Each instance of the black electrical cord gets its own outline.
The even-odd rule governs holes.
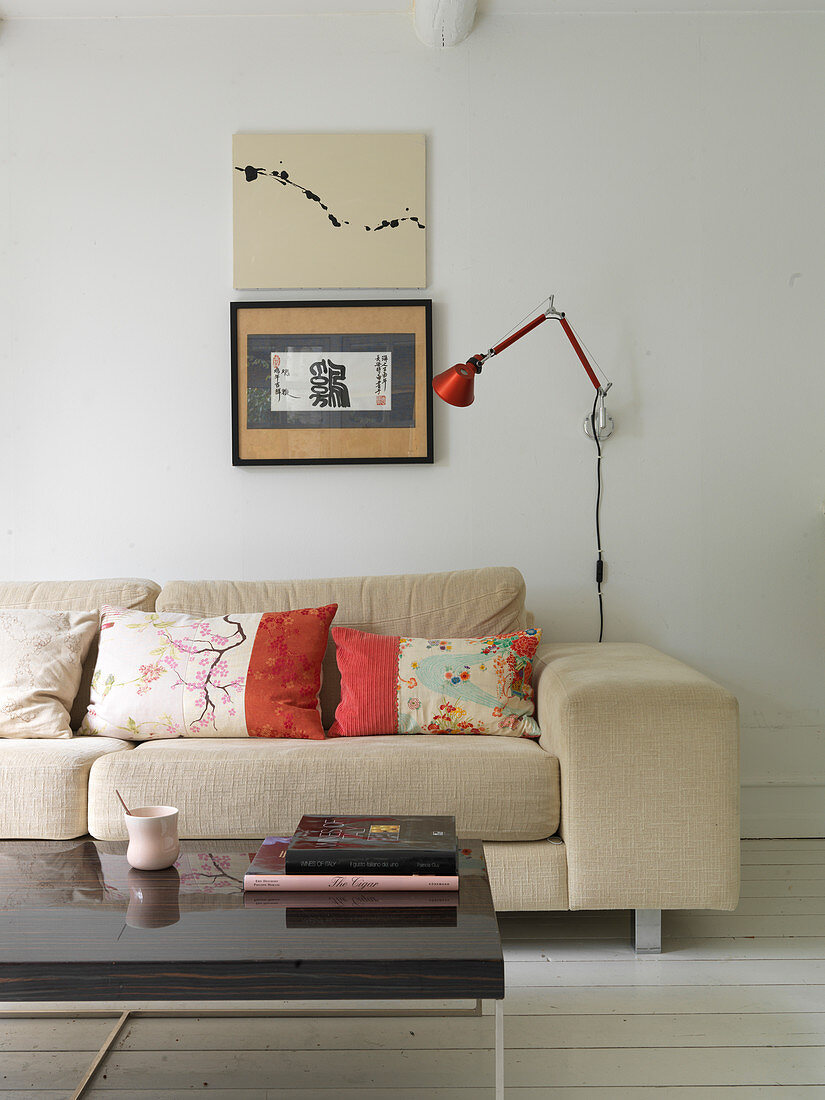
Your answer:
[[[602,554],[600,523],[600,510],[602,482],[601,477],[601,467],[602,455],[600,441],[596,421],[596,411],[601,391],[597,391],[590,418],[590,422],[594,441],[597,448],[595,522],[597,549],[596,576],[596,586],[599,608],[599,643],[603,642],[604,622],[604,615],[603,600],[601,588],[604,574],[604,565]]]

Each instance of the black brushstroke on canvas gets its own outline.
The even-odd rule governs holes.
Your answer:
[[[316,193],[290,179],[288,172],[282,169],[272,171],[248,165],[244,167],[235,166],[235,170],[244,173],[246,182],[255,182],[261,176],[268,179],[272,179],[284,186],[291,186],[302,192],[309,201],[316,202],[326,214],[329,221],[336,228],[340,228],[344,225],[350,225],[349,221],[337,217],[321,199]],[[366,225],[362,228],[367,232],[375,232],[388,228],[398,228],[401,223],[408,221],[416,224],[418,228],[424,230],[425,226],[417,216],[409,215],[409,206],[406,210],[407,216],[382,220],[379,224],[372,226]]]

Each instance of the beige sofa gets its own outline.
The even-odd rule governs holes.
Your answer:
[[[388,736],[326,740],[178,739],[136,744],[104,738],[75,737],[69,740],[0,741],[0,836],[63,839],[87,834],[108,842],[126,837],[114,787],[133,805],[168,803],[178,806],[183,838],[250,838],[291,832],[302,813],[454,813],[460,834],[484,839],[496,906],[504,910],[602,909],[734,908],[738,898],[739,852],[737,702],[725,689],[678,661],[639,644],[543,644],[534,674],[541,741],[500,737]],[[173,582],[162,588],[143,580],[0,584],[0,607],[95,608],[105,604],[203,615],[282,610],[338,602],[337,624],[393,635],[458,637],[498,633],[530,625],[522,575],[514,568],[489,568],[452,573],[276,582]],[[332,721],[340,687],[333,642],[329,641],[321,700],[325,727]],[[75,729],[87,703],[95,652],[90,653],[74,710]]]

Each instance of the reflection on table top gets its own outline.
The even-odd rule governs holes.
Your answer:
[[[415,897],[410,893],[366,895],[242,893],[243,876],[259,844],[255,840],[183,841],[176,866],[160,872],[131,870],[125,859],[126,842],[74,841],[0,841],[0,963],[193,961],[397,959],[501,959],[501,950],[480,841],[461,841],[459,892]]]

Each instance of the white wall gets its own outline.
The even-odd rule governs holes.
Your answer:
[[[614,383],[610,406],[618,427],[605,452],[606,639],[644,640],[692,663],[736,691],[742,705],[746,835],[821,833],[825,829],[823,411],[824,188],[825,15],[487,15],[462,47],[433,53],[416,41],[409,14],[364,16],[171,19],[9,20],[0,30],[0,349],[2,372],[0,575],[7,578],[108,576],[269,578],[433,570],[513,562],[525,573],[531,605],[550,640],[594,639],[594,454],[580,427],[593,392],[557,326],[539,330],[488,366],[471,410],[435,409],[436,466],[233,469],[230,463],[228,304],[231,288],[231,134],[236,131],[420,130],[428,133],[430,279],[437,369],[487,347],[551,290]]]

